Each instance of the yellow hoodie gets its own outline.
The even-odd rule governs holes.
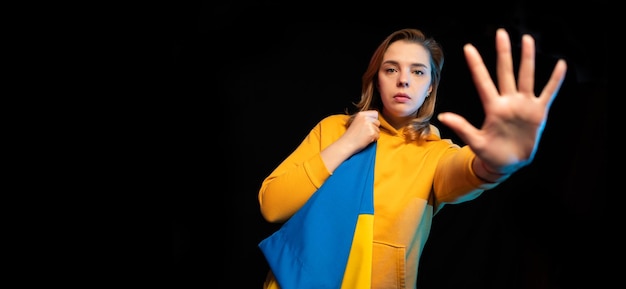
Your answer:
[[[432,133],[424,143],[407,142],[401,130],[396,130],[380,114],[381,130],[377,145],[374,174],[374,223],[373,234],[371,288],[414,288],[416,283],[419,259],[429,234],[433,216],[445,203],[458,203],[475,199],[485,190],[495,187],[500,183],[487,183],[476,176],[471,167],[475,155],[468,146],[461,147],[446,139],[441,139],[435,126]],[[284,222],[295,213],[324,182],[330,175],[321,158],[320,153],[324,148],[338,139],[346,130],[347,115],[331,115],[320,121],[310,132],[297,148],[263,181],[258,195],[261,209],[266,219],[271,222]],[[265,288],[279,288],[270,271]]]

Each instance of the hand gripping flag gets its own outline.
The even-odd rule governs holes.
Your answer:
[[[342,163],[317,191],[312,195],[305,205],[274,233],[258,243],[281,289],[331,288],[335,289],[370,288],[371,278],[373,227],[374,216],[373,199],[373,185],[376,141]]]

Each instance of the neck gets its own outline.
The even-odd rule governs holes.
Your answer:
[[[387,122],[394,128],[397,130],[399,130],[409,124],[411,120],[415,119],[415,115],[403,116],[395,116],[391,115],[383,110],[382,115]]]

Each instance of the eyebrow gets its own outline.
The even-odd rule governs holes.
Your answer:
[[[422,67],[427,69],[428,67],[428,66],[422,63],[414,63],[409,66],[414,67]],[[396,61],[392,60],[386,60],[388,61],[383,61],[381,65],[384,64],[389,64],[398,65],[400,64]]]

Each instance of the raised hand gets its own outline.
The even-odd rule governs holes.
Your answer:
[[[358,112],[350,125],[344,134],[336,141],[321,151],[321,156],[327,168],[331,173],[345,160],[379,138],[380,134],[380,122],[378,119],[378,111],[373,110],[364,111]]]
[[[476,128],[460,115],[450,112],[440,113],[438,119],[453,130],[476,154],[491,171],[506,174],[511,173],[532,162],[547,120],[549,109],[560,88],[565,76],[567,68],[566,62],[561,59],[557,62],[550,78],[538,97],[534,94],[535,52],[535,41],[530,35],[522,35],[521,59],[517,82],[515,78],[509,35],[502,27],[496,33],[497,71],[498,86],[495,85],[477,49],[471,44],[464,45],[464,51],[467,63],[485,111],[485,119],[481,128]]]
[[[357,113],[353,121],[340,139],[340,141],[345,141],[354,146],[354,152],[360,151],[362,149],[379,138],[380,131],[379,127],[381,122],[378,119],[378,111],[374,110],[370,110],[366,111],[362,111]]]

